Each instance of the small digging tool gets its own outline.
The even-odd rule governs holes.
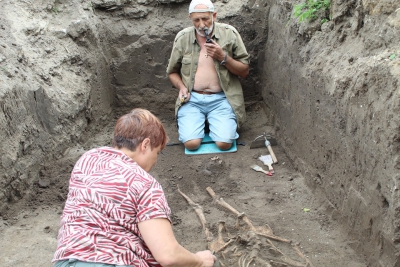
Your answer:
[[[278,161],[273,151],[271,146],[273,145],[277,145],[277,140],[270,135],[269,135],[264,132],[262,135],[258,136],[254,139],[250,145],[250,149],[258,148],[267,147],[268,150],[272,158],[273,162],[273,163],[277,163]]]
[[[262,155],[259,157],[259,161],[260,159],[264,164],[268,166],[269,170],[273,175],[274,171],[272,164],[274,163],[272,158],[271,155]]]
[[[260,172],[262,172],[268,175],[268,176],[272,176],[272,173],[268,171],[266,171],[261,167],[257,165],[254,164],[254,165],[249,166],[254,170]]]

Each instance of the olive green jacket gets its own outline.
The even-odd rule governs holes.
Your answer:
[[[167,74],[175,73],[179,73],[183,83],[188,89],[190,93],[192,91],[200,53],[200,47],[197,41],[195,33],[195,29],[193,26],[184,29],[177,34],[175,38],[167,70]],[[216,60],[214,60],[214,65],[217,72],[221,87],[234,111],[236,116],[238,127],[242,125],[246,119],[246,117],[242,87],[240,83],[239,77],[229,72],[227,68],[221,64]],[[215,22],[212,39],[217,42],[220,47],[231,57],[245,64],[249,64],[249,56],[241,37],[238,32],[234,27],[227,24],[219,23]],[[179,97],[176,102],[175,111],[175,117],[179,108],[182,105]]]

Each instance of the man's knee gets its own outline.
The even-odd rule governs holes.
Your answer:
[[[184,143],[185,148],[187,148],[189,150],[197,150],[200,146],[202,139],[193,139],[191,140],[190,140]]]
[[[232,143],[220,142],[216,142],[216,146],[217,145],[219,149],[223,150],[227,150],[231,148],[232,147]]]

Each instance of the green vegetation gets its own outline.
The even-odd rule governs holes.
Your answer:
[[[319,12],[320,10],[324,11],[323,14],[326,14],[329,9],[331,4],[330,0],[306,0],[306,2],[304,3],[298,4],[294,6],[293,11],[293,17],[298,18],[300,23],[301,22],[305,20],[310,21],[317,19],[321,13]],[[327,16],[324,16],[321,20],[321,24],[325,23],[326,22],[331,19]]]
[[[389,57],[389,59],[392,60],[397,59],[395,58],[400,57],[400,50],[396,51],[398,52],[392,53]]]
[[[54,13],[57,14],[61,12],[57,7],[54,7],[50,10]]]

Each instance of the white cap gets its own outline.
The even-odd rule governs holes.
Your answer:
[[[214,7],[213,3],[209,0],[192,0],[189,7],[189,14],[193,13],[194,12],[210,12],[214,13]],[[201,4],[207,6],[207,8],[197,9],[195,9],[196,6]]]

